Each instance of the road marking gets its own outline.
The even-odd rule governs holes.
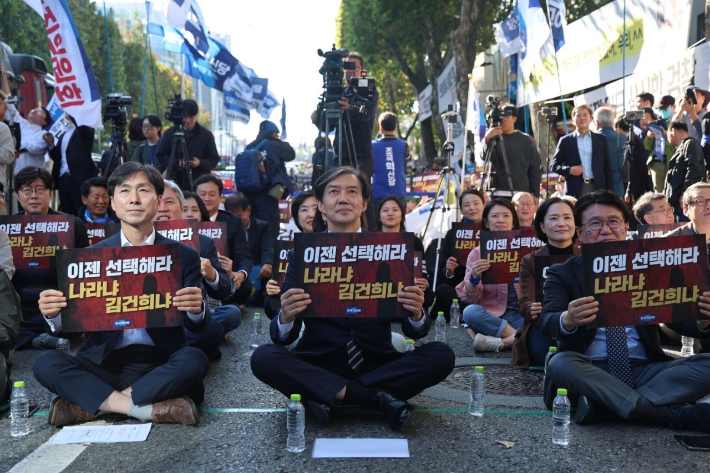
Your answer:
[[[50,445],[57,434],[55,434],[42,445],[9,470],[9,473],[57,473],[61,472],[71,464],[90,444]]]

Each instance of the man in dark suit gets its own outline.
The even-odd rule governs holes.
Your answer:
[[[259,271],[255,279],[252,273],[251,280],[259,279],[261,283],[259,290],[254,296],[252,304],[258,306],[262,305],[265,287],[273,272],[274,246],[270,229],[270,223],[252,216],[248,198],[240,192],[229,196],[225,201],[225,210],[237,216],[246,230],[248,242],[253,264],[253,272]],[[247,303],[252,291],[246,292],[243,287],[234,293],[233,298],[229,301],[241,304]]]
[[[679,429],[710,431],[710,405],[704,403],[683,407],[684,403],[695,402],[710,393],[710,357],[699,355],[672,360],[661,347],[657,325],[589,328],[599,310],[599,303],[592,297],[584,297],[582,256],[578,255],[549,269],[545,285],[545,296],[540,321],[542,331],[558,341],[559,351],[550,361],[547,374],[552,385],[566,388],[578,401],[575,419],[577,423],[590,423],[604,407],[623,418],[636,418]],[[578,236],[583,244],[625,240],[630,214],[624,202],[613,192],[601,190],[584,196],[577,202],[574,213]],[[710,319],[696,322],[667,324],[674,330],[683,335],[705,339],[710,337]],[[702,317],[710,317],[710,292],[704,292],[700,297],[699,307]]]
[[[589,128],[592,118],[592,109],[587,105],[580,105],[574,108],[572,115],[576,129],[573,133],[566,135],[559,140],[558,145],[550,165],[550,170],[565,177],[567,184],[567,194],[577,198],[599,189],[608,189],[613,190],[613,171],[608,142],[603,135],[596,133],[591,133]]]
[[[91,156],[94,137],[94,129],[83,125],[77,127],[73,117],[69,116],[70,124],[55,146],[53,137],[47,136],[50,152],[50,156],[54,163],[52,173],[55,185],[59,192],[60,210],[65,213],[76,216],[82,204],[80,187],[88,178],[98,176],[98,170]]]
[[[176,423],[196,426],[198,415],[195,403],[201,402],[204,396],[203,380],[210,364],[200,349],[186,346],[183,326],[88,333],[86,341],[75,357],[62,353],[45,352],[38,357],[33,367],[36,379],[44,386],[58,395],[50,407],[48,422],[56,427],[91,420],[104,413],[122,414],[144,421]],[[120,247],[178,243],[183,287],[175,292],[172,305],[184,313],[184,328],[194,332],[203,331],[211,319],[203,300],[199,256],[194,249],[156,234],[153,223],[164,188],[162,176],[155,168],[130,161],[118,167],[109,180],[109,190],[113,208],[121,222],[121,232],[99,243],[95,247]],[[41,312],[54,332],[61,332],[60,310],[67,305],[63,292],[48,289],[40,294],[39,304]]]
[[[392,346],[389,320],[378,318],[295,318],[313,301],[303,289],[295,288],[294,254],[291,249],[288,257],[290,265],[282,287],[281,310],[269,325],[273,344],[260,346],[251,357],[251,368],[257,378],[288,396],[297,393],[303,395],[308,410],[322,423],[328,422],[330,407],[343,403],[379,409],[385,416],[391,428],[397,430],[407,425],[412,409],[405,400],[442,381],[453,370],[455,357],[450,347],[442,342],[427,343],[411,353],[400,354]],[[315,190],[319,211],[315,219],[327,218],[328,231],[336,233],[356,233],[361,231],[361,214],[365,211],[370,195],[369,181],[363,172],[348,167],[331,168],[319,178]],[[409,286],[398,294],[397,301],[412,314],[402,320],[402,330],[406,337],[417,339],[426,336],[431,320],[423,308],[424,294],[417,286]],[[304,323],[303,335],[292,352],[284,347],[295,342]]]
[[[244,227],[240,219],[228,212],[219,209],[223,188],[222,180],[211,174],[206,174],[195,181],[196,192],[203,201],[208,212],[211,221],[225,222],[227,226],[227,240],[230,256],[220,255],[219,260],[224,266],[231,259],[233,274],[234,291],[240,290],[243,284],[247,286],[244,290],[251,294],[251,283],[248,277],[252,267],[252,259]]]
[[[12,280],[22,302],[22,313],[23,319],[21,329],[16,344],[17,349],[29,348],[46,349],[56,349],[57,338],[46,333],[47,325],[41,313],[37,302],[41,292],[47,289],[56,289],[58,285],[56,273],[53,269],[25,269],[21,268],[16,270]],[[68,220],[74,220],[74,248],[84,248],[89,246],[89,242],[87,232],[83,222],[77,217],[57,212],[50,208],[53,195],[53,180],[49,172],[44,168],[30,166],[22,169],[15,177],[15,189],[19,203],[24,210],[17,214],[38,215],[64,215]]]

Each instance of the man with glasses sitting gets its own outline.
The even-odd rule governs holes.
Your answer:
[[[18,268],[12,280],[15,287],[20,296],[22,313],[23,318],[19,335],[16,344],[17,349],[27,348],[50,349],[56,348],[57,338],[47,334],[47,326],[38,306],[39,294],[45,289],[57,289],[58,285],[56,273],[51,269],[26,269]],[[74,219],[74,239],[75,248],[84,248],[89,246],[89,242],[86,229],[83,222],[79,218],[58,212],[50,208],[53,195],[53,180],[51,174],[44,168],[31,166],[23,168],[15,177],[15,185],[18,201],[24,210],[17,214],[38,215],[63,215]]]
[[[675,222],[675,215],[674,210],[668,202],[665,195],[650,191],[644,194],[637,200],[632,209],[637,221],[642,225],[669,224]]]
[[[539,323],[544,333],[559,341],[559,352],[549,362],[547,377],[553,386],[566,387],[577,401],[575,420],[578,424],[590,423],[599,418],[600,411],[608,410],[625,419],[638,419],[678,429],[710,431],[710,404],[683,405],[699,400],[710,393],[710,357],[696,356],[674,359],[666,355],[661,347],[657,325],[589,328],[599,310],[599,304],[592,296],[584,297],[582,254],[549,269],[545,285],[545,298]],[[579,199],[573,212],[578,236],[583,244],[625,240],[630,212],[619,196],[609,190],[598,190]],[[710,292],[703,292],[699,302],[701,321],[667,324],[674,330],[684,335],[700,338],[710,338],[710,312]],[[709,216],[710,187],[702,190],[707,196],[698,197]]]

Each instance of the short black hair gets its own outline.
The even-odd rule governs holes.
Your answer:
[[[505,104],[501,107],[501,111],[511,111],[510,116],[517,117],[517,108],[515,105],[511,104]]]
[[[351,59],[358,59],[360,64],[360,68],[363,69],[365,66],[364,60],[362,56],[359,52],[355,51],[350,51],[352,52],[349,52],[346,58],[346,59],[350,60]]]
[[[627,133],[630,131],[630,127],[628,123],[625,119],[623,115],[619,115],[615,118],[614,123],[614,128],[619,128],[625,132]]]
[[[44,127],[50,126],[53,122],[52,117],[49,111],[46,107],[39,107],[45,114]]]
[[[611,206],[619,210],[623,216],[624,222],[629,222],[631,214],[625,202],[615,193],[605,189],[601,189],[585,195],[578,199],[574,209],[574,217],[576,227],[582,227],[582,214],[587,208],[594,204]]]
[[[147,120],[152,126],[157,128],[158,130],[158,136],[162,136],[162,122],[158,116],[153,114],[149,114],[145,116],[144,116],[142,120],[144,121]]]
[[[205,183],[214,183],[218,187],[220,195],[222,194],[223,190],[223,184],[222,180],[210,173],[208,174],[204,174],[194,181],[194,185],[195,189],[201,185]]]
[[[122,184],[140,173],[144,173],[155,189],[158,196],[162,196],[165,188],[164,180],[160,172],[154,167],[134,161],[131,161],[118,166],[111,175],[108,182],[108,188],[109,196],[113,197],[115,189]]]
[[[19,171],[15,177],[14,183],[15,191],[18,192],[25,185],[33,182],[37,179],[41,179],[49,190],[53,190],[53,179],[50,173],[44,168],[33,166],[28,166]]]
[[[520,228],[520,225],[518,216],[514,206],[510,200],[505,198],[494,198],[485,205],[483,212],[482,221],[482,225],[484,229],[489,230],[487,220],[489,214],[493,207],[497,205],[503,206],[512,212],[513,222],[513,229],[515,230]]]
[[[367,176],[360,170],[349,166],[343,166],[341,167],[333,167],[321,175],[316,182],[314,189],[316,200],[322,202],[327,185],[332,181],[343,175],[352,175],[356,177],[360,184],[362,197],[365,202],[369,202],[371,195],[369,180]],[[314,231],[322,231],[325,229],[323,223],[323,217],[320,211],[316,209],[316,216],[314,222]],[[361,216],[361,224],[363,228],[367,230],[367,221],[365,218],[365,211]]]
[[[653,207],[652,203],[655,201],[662,200],[667,202],[667,198],[664,194],[648,191],[638,198],[632,208],[633,213],[637,221],[641,224],[646,224],[644,217],[648,213],[653,211]]]
[[[547,235],[542,231],[541,227],[544,223],[545,218],[548,211],[551,206],[558,203],[562,203],[569,206],[574,215],[574,205],[571,201],[557,197],[552,197],[543,201],[538,208],[535,216],[533,225],[535,230],[536,237],[543,242],[548,243]],[[573,242],[576,238],[576,232],[573,232]]]
[[[142,127],[143,119],[142,117],[135,117],[130,120],[128,129],[129,127],[128,137],[130,141],[145,141],[146,139],[142,131]]]
[[[231,213],[238,209],[245,210],[250,207],[249,201],[245,195],[240,192],[236,193],[228,196],[225,200],[224,204],[225,210]]]
[[[88,197],[91,187],[102,187],[108,190],[108,185],[107,180],[103,177],[92,177],[83,182],[80,188],[80,192],[83,197]]]
[[[637,97],[644,101],[649,101],[651,106],[652,108],[655,102],[655,98],[653,94],[647,92],[643,92],[639,94],[638,93]]]
[[[681,130],[687,132],[689,131],[686,123],[680,120],[676,120],[672,121],[669,127],[669,131],[671,129]]]
[[[183,101],[183,105],[185,110],[186,115],[191,117],[197,115],[199,111],[199,109],[198,105],[196,101],[192,99],[187,99]]]
[[[403,201],[394,195],[388,195],[381,201],[379,206],[376,210],[376,218],[377,226],[380,230],[382,228],[382,224],[380,216],[380,212],[384,204],[390,201],[395,202],[399,208],[402,215],[402,220],[400,223],[400,232],[406,232],[406,211],[405,206]]]
[[[486,201],[484,196],[482,192],[478,190],[473,188],[469,188],[469,189],[464,190],[460,195],[458,199],[459,209],[463,208],[462,207],[463,200],[466,195],[474,195],[478,197],[484,205]]]
[[[301,206],[307,199],[312,197],[315,198],[315,195],[313,191],[304,191],[294,198],[291,204],[291,214],[297,227],[300,231],[304,231],[298,221],[298,213]]]
[[[397,126],[398,119],[397,115],[393,113],[388,111],[389,112],[383,112],[379,117],[378,121],[380,125],[384,131],[392,132],[396,130]]]
[[[194,199],[196,202],[200,212],[200,221],[209,221],[210,219],[209,213],[204,203],[200,197],[195,192],[189,191],[182,191],[186,202],[190,198]]]

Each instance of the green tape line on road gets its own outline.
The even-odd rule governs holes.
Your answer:
[[[284,408],[264,408],[260,409],[256,408],[212,408],[210,409],[200,409],[199,413],[283,413],[287,410]],[[493,411],[485,410],[485,414],[505,415],[538,416],[552,416],[551,412],[545,411]],[[416,408],[415,412],[448,413],[469,413],[468,409],[427,408]],[[337,410],[341,412],[354,411],[363,411],[368,409],[353,407],[342,407]]]

